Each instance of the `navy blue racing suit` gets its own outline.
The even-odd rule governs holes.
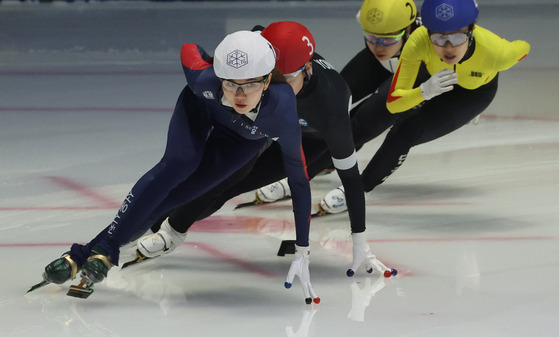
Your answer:
[[[296,229],[296,243],[301,246],[308,246],[311,200],[310,189],[301,142],[301,134],[295,96],[290,86],[285,83],[272,83],[263,95],[254,120],[237,113],[231,108],[222,104],[223,95],[220,79],[216,77],[209,55],[200,47],[194,44],[184,44],[181,51],[181,60],[187,84],[179,96],[169,127],[166,149],[161,161],[140,178],[127,196],[113,221],[87,245],[73,244],[70,255],[79,267],[85,262],[95,244],[107,251],[114,265],[118,265],[119,247],[136,239],[146,231],[152,223],[171,210],[196,198],[213,188],[256,156],[272,137],[281,146],[283,163],[286,171],[293,198],[293,207]]]
[[[359,233],[365,231],[365,214],[364,191],[355,155],[355,147],[353,142],[348,110],[351,99],[351,94],[346,83],[340,74],[319,54],[315,53],[311,60],[312,64],[312,75],[307,75],[303,87],[297,95],[297,107],[303,138],[302,142],[308,165],[308,171],[310,179],[330,165],[335,167],[345,189],[352,233]],[[169,216],[169,222],[174,229],[182,233],[186,232],[194,222],[209,216],[221,208],[225,202],[238,195],[256,189],[284,178],[286,173],[281,161],[281,148],[273,143],[269,148],[211,191],[174,211]],[[163,217],[152,226],[152,231],[157,232],[166,217]],[[336,164],[332,164],[334,157]]]

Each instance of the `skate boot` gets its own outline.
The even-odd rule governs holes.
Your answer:
[[[289,198],[291,194],[290,188],[287,182],[287,178],[284,179],[261,188],[256,191],[256,198],[255,202],[264,203],[268,203]]]
[[[59,258],[53,261],[45,267],[45,269],[42,275],[43,280],[37,284],[33,286],[27,291],[28,293],[44,286],[51,283],[62,284],[71,279],[74,280],[79,270],[77,263],[70,257],[69,252],[66,252]]]
[[[346,204],[344,187],[341,186],[327,193],[325,197],[319,202],[318,207],[318,211],[313,215],[318,216],[322,216],[328,214],[334,214],[342,212],[347,210],[347,204]]]
[[[112,266],[110,259],[107,252],[101,247],[97,245],[93,247],[91,255],[89,257],[82,267],[82,271],[81,275],[83,279],[87,280],[89,284],[97,283],[101,282],[107,276],[108,272]]]
[[[254,200],[249,202],[239,204],[234,208],[237,209],[257,205],[261,205],[265,203],[270,203],[290,198],[291,194],[290,188],[287,182],[287,177],[279,181],[260,188],[256,191]]]
[[[94,284],[102,281],[107,276],[108,272],[112,266],[112,264],[107,252],[102,248],[99,245],[94,246],[90,255],[82,267],[81,278],[81,282],[77,285],[71,285],[67,294],[68,296],[86,299],[94,292],[93,287]]]
[[[145,236],[139,239],[137,243],[137,253],[141,254],[145,258],[154,258],[171,252],[179,246],[182,245],[186,237],[186,233],[181,233],[175,230],[170,224],[168,218],[161,224],[161,227],[159,231],[153,234]]]
[[[46,266],[43,275],[44,280],[49,283],[62,284],[71,279],[72,280],[76,278],[77,273],[79,269],[75,261],[70,257],[69,252],[65,252],[60,258],[55,260]]]

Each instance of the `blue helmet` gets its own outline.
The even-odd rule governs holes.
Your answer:
[[[431,31],[441,33],[455,31],[474,23],[478,16],[479,12],[478,5],[476,0],[425,0],[422,5],[421,10],[421,16],[423,25]]]

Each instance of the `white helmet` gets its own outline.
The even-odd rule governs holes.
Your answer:
[[[275,65],[276,59],[274,50],[272,46],[259,32],[243,31],[240,31],[227,35],[216,48],[214,58],[214,70],[217,77],[225,79],[248,79],[267,75],[272,71]]]

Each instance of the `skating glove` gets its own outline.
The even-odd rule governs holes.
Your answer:
[[[284,283],[285,288],[291,288],[295,276],[298,276],[302,285],[306,303],[310,304],[314,301],[316,304],[320,303],[320,299],[313,290],[310,280],[309,263],[309,259],[310,251],[309,247],[303,247],[296,245],[295,246],[296,249],[294,258],[289,269],[285,284]]]
[[[346,273],[348,277],[352,277],[357,269],[364,263],[366,269],[368,273],[372,273],[375,269],[381,273],[381,276],[384,271],[389,270],[383,263],[376,259],[376,256],[372,254],[370,248],[365,239],[365,233],[363,232],[361,233],[352,233],[353,247],[353,261],[350,269],[348,269]]]
[[[430,100],[434,97],[446,92],[453,90],[453,85],[458,83],[458,75],[453,70],[447,69],[442,69],[433,75],[426,81],[420,85],[421,92],[421,96],[426,100]]]

